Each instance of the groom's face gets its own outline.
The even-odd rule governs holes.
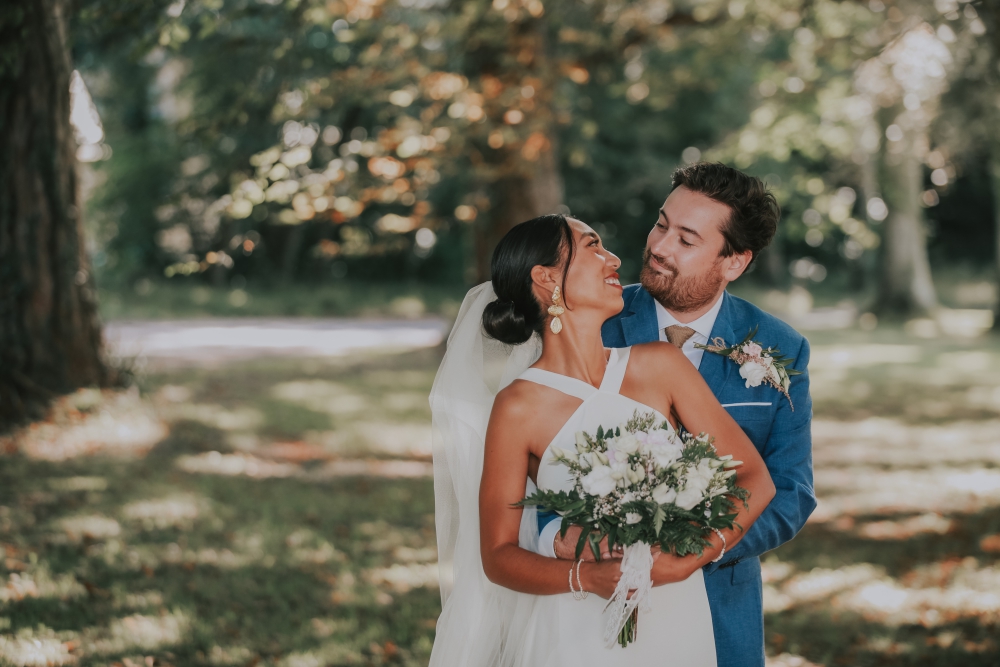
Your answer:
[[[724,238],[721,231],[731,213],[729,206],[681,186],[670,194],[658,214],[658,218],[647,239],[640,281],[650,294],[669,310],[683,312],[695,310],[713,301],[727,283],[727,267],[721,254],[724,244]]]

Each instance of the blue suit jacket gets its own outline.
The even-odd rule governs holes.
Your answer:
[[[698,369],[715,395],[743,429],[761,455],[776,487],[776,496],[738,544],[718,563],[703,567],[713,622],[719,667],[764,667],[764,641],[760,555],[794,538],[816,506],[813,485],[811,446],[811,424],[812,410],[807,369],[810,350],[806,339],[785,323],[744,300],[726,293],[710,338],[721,337],[728,343],[739,342],[756,327],[755,340],[796,359],[791,367],[803,373],[792,377],[789,391],[795,410],[784,396],[768,385],[747,388],[734,361],[706,351]],[[654,298],[638,284],[624,287],[624,307],[620,314],[606,321],[602,329],[603,342],[610,347],[624,347],[660,340]]]

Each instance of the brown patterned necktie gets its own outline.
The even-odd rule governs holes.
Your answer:
[[[666,335],[669,342],[679,348],[683,347],[684,343],[688,341],[695,332],[692,328],[681,325],[672,325],[666,327],[665,330]]]

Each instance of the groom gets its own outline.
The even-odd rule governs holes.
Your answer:
[[[740,542],[719,561],[702,568],[712,615],[719,667],[764,667],[764,642],[760,556],[795,537],[815,507],[811,452],[811,404],[808,373],[809,345],[805,338],[782,321],[726,291],[727,284],[738,277],[771,241],[781,213],[775,199],[761,180],[720,164],[698,163],[673,172],[672,188],[647,239],[639,284],[624,288],[624,310],[603,324],[602,337],[608,347],[623,347],[660,340],[675,344],[698,369],[721,404],[741,426],[763,458],[776,487],[776,496]],[[718,337],[728,345],[738,343],[756,329],[753,340],[795,359],[790,367],[802,372],[790,378],[789,399],[764,382],[752,388],[741,376],[737,362],[699,348]],[[578,532],[559,539],[557,515],[540,515],[539,552],[573,560]],[[736,255],[746,261],[734,263],[726,260]]]

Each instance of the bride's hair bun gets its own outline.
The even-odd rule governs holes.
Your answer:
[[[514,302],[501,299],[497,299],[487,305],[483,313],[483,328],[490,337],[507,344],[515,345],[528,341],[534,329],[528,324],[524,313],[519,312]]]
[[[533,293],[532,269],[536,266],[554,267],[563,264],[568,269],[573,253],[573,232],[563,215],[545,215],[516,225],[500,240],[493,253],[491,265],[491,282],[498,299],[486,305],[482,319],[483,328],[487,335],[501,342],[514,345],[526,342],[534,332],[542,333],[547,315]],[[565,299],[565,283],[562,288]]]

